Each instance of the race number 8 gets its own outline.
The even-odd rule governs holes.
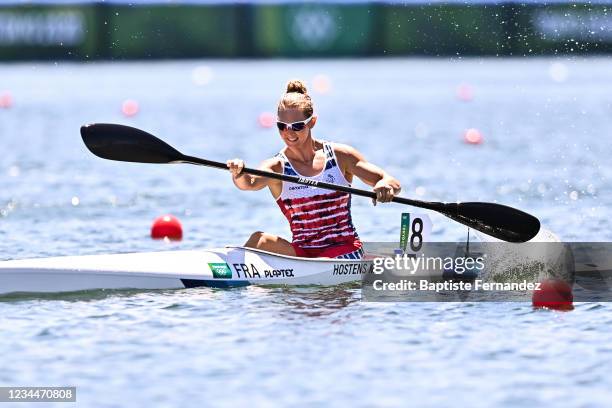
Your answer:
[[[421,249],[423,242],[423,223],[422,219],[417,217],[418,218],[414,218],[411,224],[410,244],[410,248],[412,252],[417,252]]]

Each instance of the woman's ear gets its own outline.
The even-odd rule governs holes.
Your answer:
[[[308,124],[308,125],[311,129],[314,128],[315,125],[317,121],[318,117],[318,116],[313,115],[313,116],[311,120]]]

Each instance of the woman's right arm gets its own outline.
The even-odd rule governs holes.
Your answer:
[[[270,179],[265,177],[252,175],[241,172],[245,166],[244,160],[238,159],[233,159],[226,162],[229,169],[232,175],[232,179],[235,185],[241,190],[249,190],[253,191],[260,190],[266,187],[269,187],[271,183],[277,182],[277,180]],[[264,161],[257,169],[273,172],[278,172],[279,163],[278,159],[273,158]]]

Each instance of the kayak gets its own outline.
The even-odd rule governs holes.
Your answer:
[[[35,293],[50,293],[105,289],[170,289],[200,287],[237,287],[251,285],[336,285],[361,280],[363,274],[368,273],[372,267],[372,261],[367,257],[361,260],[322,258],[305,258],[281,255],[261,250],[242,247],[225,247],[212,249],[97,255],[71,256],[4,261],[0,262],[0,295],[18,292]]]

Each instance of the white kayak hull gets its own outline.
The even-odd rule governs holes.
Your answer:
[[[371,261],[322,258],[313,259],[279,255],[264,251],[241,247],[228,247],[214,249],[102,255],[74,256],[6,261],[0,262],[0,295],[18,292],[35,293],[50,293],[105,289],[172,289],[204,286],[213,287],[231,287],[252,285],[336,285],[360,280],[372,267]]]

